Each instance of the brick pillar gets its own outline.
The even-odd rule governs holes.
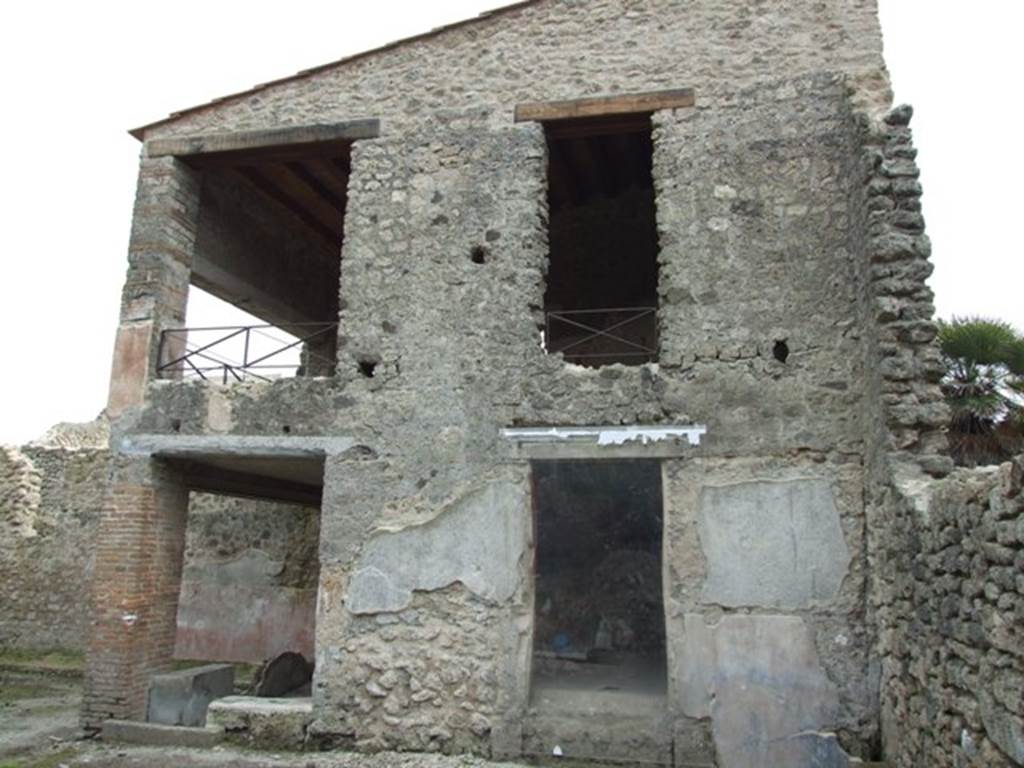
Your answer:
[[[113,478],[106,494],[96,539],[96,550],[85,690],[82,709],[82,726],[91,729],[99,727],[105,719],[142,719],[145,715],[147,685],[152,675],[168,669],[173,656],[188,506],[188,490],[172,470],[149,457],[116,460]]]
[[[115,341],[107,410],[113,417],[142,402],[146,384],[155,373],[161,330],[182,326],[184,322],[199,210],[200,179],[198,174],[173,157],[151,158],[143,157],[140,167],[129,248],[129,264],[122,296],[120,322]]]

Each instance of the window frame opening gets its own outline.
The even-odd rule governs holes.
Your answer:
[[[548,354],[560,354],[568,362],[593,368],[611,364],[638,365],[659,360],[658,313],[659,253],[655,188],[653,180],[653,136],[650,112],[543,121],[547,151],[549,256],[544,298],[543,347]]]
[[[201,290],[251,317],[243,323],[234,319],[234,313],[211,313],[196,321],[190,317],[185,328],[166,329],[161,336],[157,368],[158,378],[199,378],[227,383],[297,376],[333,376],[336,368],[338,321],[340,306],[340,263],[354,138],[339,129],[340,139],[250,146],[240,139],[238,148],[181,155],[179,159],[200,175],[200,196],[188,288]],[[360,131],[348,132],[361,139]]]

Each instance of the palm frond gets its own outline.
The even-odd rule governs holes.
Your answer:
[[[950,358],[963,361],[970,367],[981,365],[1008,365],[1008,358],[1017,354],[1016,345],[1021,343],[1022,339],[1011,325],[1002,321],[977,317],[954,317],[950,322],[938,321],[938,337],[940,348],[943,354]]]

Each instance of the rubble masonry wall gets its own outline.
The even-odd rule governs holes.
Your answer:
[[[879,630],[882,669],[881,712],[886,757],[899,768],[925,764],[999,768],[1024,765],[1024,579],[1024,456],[1009,464],[977,470],[959,469],[944,480],[932,483],[908,482],[888,497],[887,543],[877,555],[883,571],[882,587],[875,596],[885,619]]]

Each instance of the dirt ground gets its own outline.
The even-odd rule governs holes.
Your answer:
[[[81,687],[79,679],[58,674],[15,671],[8,668],[0,668],[0,768],[23,764],[17,758],[40,750],[49,751],[55,747],[62,747],[78,735],[77,711],[81,696]]]
[[[265,755],[219,747],[209,750],[133,747],[88,742],[71,744],[65,743],[42,748],[13,759],[0,758],[0,768],[87,768],[187,768],[486,768],[522,768],[522,764],[494,763],[475,757],[451,757],[416,754],[382,753],[373,755],[360,755],[349,753],[327,753],[292,755]]]

